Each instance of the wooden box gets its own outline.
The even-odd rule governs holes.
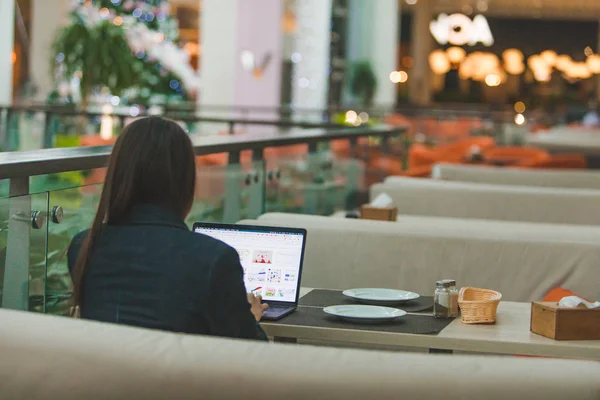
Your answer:
[[[390,221],[396,221],[397,217],[398,211],[396,207],[375,207],[368,205],[363,205],[361,208],[361,219],[373,220]]]
[[[600,309],[574,308],[559,308],[557,302],[533,302],[531,313],[531,332],[556,340],[600,340]]]

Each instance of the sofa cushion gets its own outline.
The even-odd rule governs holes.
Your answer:
[[[525,186],[554,187],[581,189],[600,189],[600,172],[593,171],[555,170],[545,170],[491,167],[444,164],[437,164],[433,169],[432,174],[432,178],[440,180],[465,182],[506,185]]]
[[[552,288],[558,286],[568,287],[587,297],[600,297],[597,283],[600,279],[600,230],[588,227],[589,237],[583,233],[567,240],[560,227],[544,226],[538,230],[523,224],[514,228],[506,222],[492,228],[483,221],[476,227],[464,220],[428,221],[422,222],[420,218],[400,216],[398,223],[287,214],[265,214],[255,221],[241,221],[259,225],[302,227],[308,230],[304,269],[302,283],[306,287],[341,289],[372,286],[411,290],[424,295],[432,295],[436,280],[448,278],[456,279],[459,286],[483,287],[500,291],[506,301],[527,301],[540,300]],[[575,232],[577,228],[569,227],[568,232]]]
[[[597,379],[600,374],[600,363],[579,361],[520,359],[509,357],[437,356],[422,354],[389,353],[291,345],[280,345],[176,334],[30,313],[0,310],[0,391],[2,399],[27,400],[83,399],[89,400],[178,399],[229,400],[256,396],[266,400],[281,400],[326,399],[330,400],[397,399],[400,392],[402,398],[413,399],[443,398],[450,400],[484,398],[488,400],[520,399],[561,400],[568,398],[596,400],[600,393]]]
[[[587,189],[573,189],[530,187],[416,179],[401,177],[387,178],[384,183],[371,186],[370,195],[372,199],[382,193],[387,193],[394,201],[400,214],[463,218],[489,219],[511,221],[540,222],[585,225],[600,225],[600,191]]]

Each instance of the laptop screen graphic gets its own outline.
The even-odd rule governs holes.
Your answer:
[[[195,226],[195,232],[209,236],[219,240],[234,248],[239,254],[241,264],[244,270],[244,281],[247,292],[262,296],[265,301],[289,302],[293,304],[296,300],[296,293],[298,289],[298,280],[300,276],[304,235],[300,233],[279,231],[238,229],[213,227]]]

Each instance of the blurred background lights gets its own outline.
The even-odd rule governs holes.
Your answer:
[[[354,110],[350,110],[346,112],[345,118],[345,122],[348,123],[353,124],[357,121],[358,117],[358,115]]]
[[[514,111],[520,114],[524,113],[526,109],[526,105],[521,101],[519,101],[514,104]]]
[[[129,112],[130,116],[135,117],[136,117],[140,114],[140,110],[139,106],[135,105],[132,105],[129,110]]]

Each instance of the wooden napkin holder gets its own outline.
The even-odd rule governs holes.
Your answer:
[[[557,302],[533,302],[531,312],[531,332],[556,340],[600,340],[600,309],[576,308],[569,308],[559,307]]]
[[[390,221],[396,221],[397,217],[398,211],[397,207],[374,207],[368,204],[366,204],[361,207],[361,219],[371,220]]]

